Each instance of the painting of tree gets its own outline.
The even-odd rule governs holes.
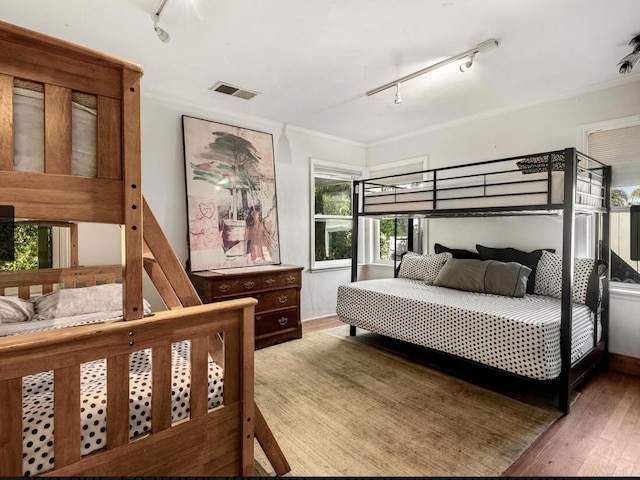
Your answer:
[[[279,263],[279,241],[278,237],[273,142],[270,134],[194,118],[183,115],[183,126],[186,173],[186,186],[189,229],[190,267],[191,271]]]

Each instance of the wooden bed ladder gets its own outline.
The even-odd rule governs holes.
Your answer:
[[[143,242],[144,268],[164,302],[169,309],[175,309],[202,304],[202,302],[145,199],[143,197]],[[255,405],[255,436],[277,475],[281,476],[288,473],[291,469],[271,430],[257,405]],[[212,339],[210,346],[210,353],[214,361],[220,364],[223,357],[222,346],[222,340],[218,337],[217,341]]]

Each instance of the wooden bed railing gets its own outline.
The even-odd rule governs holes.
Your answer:
[[[4,295],[8,290],[18,284],[18,296],[23,299],[29,299],[33,294],[32,287],[41,287],[41,292],[36,292],[44,294],[52,292],[57,285],[61,285],[65,288],[74,288],[84,286],[92,286],[102,283],[114,283],[122,278],[123,265],[117,264],[95,266],[45,269],[10,272],[0,272],[0,295]]]
[[[50,370],[54,371],[55,470],[46,473],[54,476],[98,475],[102,476],[193,475],[206,471],[212,476],[235,475],[240,470],[244,476],[253,475],[254,409],[253,397],[254,299],[249,298],[161,312],[144,319],[80,326],[0,338],[0,476],[22,476],[22,377]],[[107,447],[80,459],[80,364],[107,358]],[[152,432],[144,436],[129,440],[129,356],[133,351],[152,348]],[[171,425],[171,344],[183,340],[191,341],[191,370],[190,419]],[[224,340],[224,379],[223,406],[207,411],[209,338],[221,333]],[[207,452],[199,454],[193,450],[195,445]],[[136,457],[146,457],[136,464]]]

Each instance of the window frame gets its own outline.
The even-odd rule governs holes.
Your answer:
[[[327,161],[311,157],[310,181],[310,271],[323,271],[335,269],[347,269],[351,267],[352,260],[351,255],[346,259],[317,261],[315,258],[316,245],[315,238],[316,219],[343,219],[353,223],[353,213],[347,216],[327,215],[319,215],[315,213],[315,206],[316,178],[327,178],[343,180],[350,184],[351,196],[351,200],[353,197],[353,181],[362,178],[364,172],[364,168],[358,166]]]
[[[380,219],[374,218],[367,218],[368,226],[365,231],[369,234],[365,238],[365,249],[367,253],[368,263],[374,265],[392,267],[398,263],[391,259],[380,259]],[[428,155],[422,155],[393,162],[376,165],[368,167],[366,173],[369,178],[373,178],[380,176],[379,172],[392,169],[396,169],[409,172],[415,169],[406,167],[416,165],[415,171],[423,171],[428,169]],[[422,232],[423,244],[427,236],[427,229],[428,223],[426,219],[419,219],[419,224]],[[424,245],[420,245],[422,251],[424,251]],[[392,219],[394,217],[384,217]]]
[[[589,136],[592,132],[618,129],[640,125],[640,115],[634,115],[626,117],[582,125],[578,127],[579,141],[582,151],[588,154]],[[640,296],[640,284],[634,284],[610,280],[610,289],[616,293],[627,294],[635,296]],[[616,207],[611,209],[612,214],[615,211],[620,212],[625,210],[629,211],[628,207]],[[611,184],[611,191],[620,187],[626,187],[630,185],[621,185]]]

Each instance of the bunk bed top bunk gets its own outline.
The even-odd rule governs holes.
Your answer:
[[[606,210],[605,164],[571,148],[566,149],[446,167],[354,181],[354,189],[361,199],[357,206],[357,215],[364,216],[391,217],[395,216],[434,217],[562,214],[569,205],[577,212],[589,213]]]
[[[119,225],[122,233],[122,265],[80,266],[75,255],[67,267],[0,273],[0,294],[14,305],[40,298],[99,284],[121,284],[119,317],[67,327],[65,319],[52,319],[53,328],[34,328],[38,315],[21,320],[27,334],[12,325],[0,338],[0,476],[15,477],[39,474],[63,476],[251,476],[254,471],[254,436],[259,440],[279,475],[288,472],[287,464],[253,399],[254,299],[247,299],[203,305],[141,192],[140,83],[143,69],[134,63],[0,21],[0,205],[11,206],[17,220],[55,225],[89,222]],[[104,412],[106,437],[95,452],[88,454],[81,436],[88,418],[82,403],[87,385],[83,364],[98,361],[106,363]],[[39,457],[28,437],[33,416],[29,416],[31,393],[27,386],[43,375],[53,376],[53,385],[45,379],[55,428],[46,442],[52,451],[36,470],[28,464]],[[131,438],[130,411],[130,383],[138,355],[147,356],[151,358],[149,422],[145,431]],[[172,417],[172,386],[173,344],[187,341],[190,351],[179,353],[190,373],[188,410],[179,421]],[[143,294],[143,270],[147,273],[168,309],[146,316]],[[223,374],[224,389],[212,403],[209,382],[212,370]],[[72,243],[77,243],[77,230],[73,226]]]
[[[357,327],[423,346],[500,372],[557,384],[559,409],[569,413],[569,392],[596,366],[606,361],[608,346],[608,286],[606,272],[609,260],[608,221],[611,168],[573,148],[354,181],[353,205],[352,284],[339,286],[337,310],[339,318],[350,325],[353,336]],[[358,231],[360,218],[443,218],[513,216],[522,215],[558,215],[562,220],[562,256],[550,251],[523,252],[512,248],[502,249],[485,248],[472,259],[446,248],[435,255],[407,254],[395,271],[400,278],[358,281]],[[576,259],[575,223],[577,215],[594,215],[595,250],[592,258]],[[409,251],[413,250],[409,233]],[[531,285],[526,284],[531,272]]]

